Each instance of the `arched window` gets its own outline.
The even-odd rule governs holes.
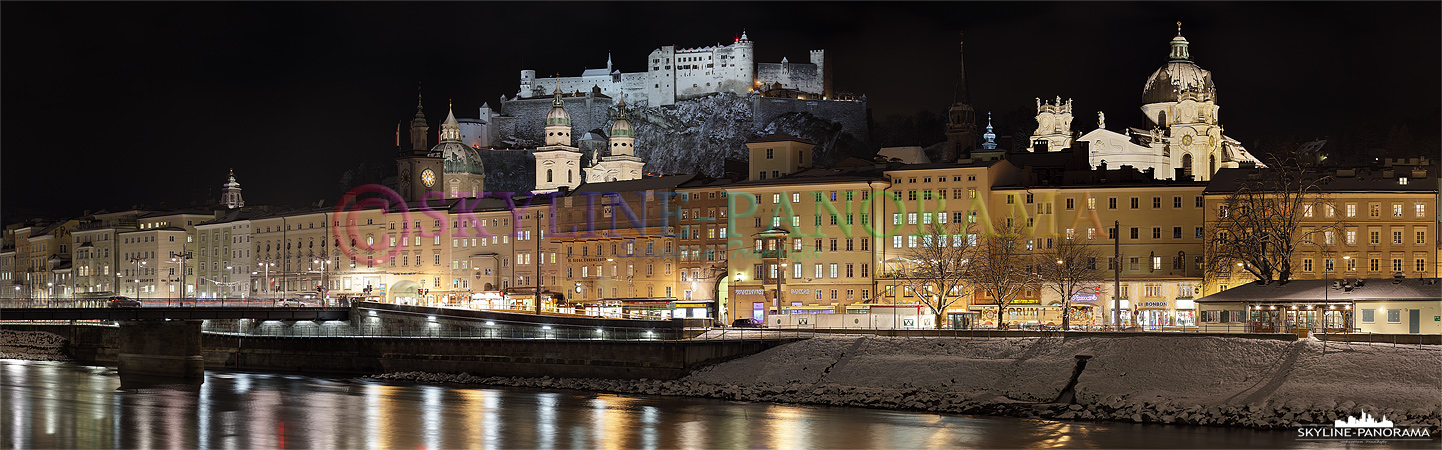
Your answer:
[[[567,174],[567,182],[570,183],[573,181],[573,174],[572,170],[568,169]]]
[[[547,169],[546,174],[546,182],[553,182],[553,170],[551,169]]]
[[[1192,157],[1189,153],[1183,155],[1182,161],[1183,175],[1186,176],[1192,176],[1192,170],[1193,164]]]
[[[1216,156],[1212,154],[1209,158],[1209,174],[1215,174],[1216,170]]]

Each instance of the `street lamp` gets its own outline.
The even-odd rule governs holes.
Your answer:
[[[330,260],[328,259],[324,260],[318,258],[313,259],[313,263],[321,265],[319,283],[317,286],[317,290],[320,295],[320,301],[324,304],[326,290],[328,289],[326,275],[327,277],[327,267]]]
[[[257,264],[264,269],[265,276],[262,281],[262,290],[265,298],[270,298],[269,279],[270,281],[269,272],[269,267],[276,265],[271,262],[262,262]],[[261,273],[258,271],[253,271],[251,275],[257,275]]]

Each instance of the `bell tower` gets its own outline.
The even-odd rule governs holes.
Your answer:
[[[411,138],[412,148],[408,150],[401,150],[397,156],[398,192],[405,201],[410,202],[422,201],[428,191],[442,191],[444,184],[444,160],[440,152],[432,152],[427,149],[427,134],[428,128],[418,93],[417,113],[411,124]]]
[[[953,104],[949,107],[947,115],[946,135],[947,141],[941,156],[943,162],[953,162],[960,158],[969,158],[975,147],[978,138],[975,111],[969,103],[969,93],[965,74],[964,55],[964,39],[960,39],[958,58],[959,67],[958,76],[953,97]]]

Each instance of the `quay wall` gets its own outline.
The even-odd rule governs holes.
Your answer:
[[[784,339],[615,341],[609,340],[412,337],[260,336],[204,332],[200,346],[206,369],[267,370],[309,373],[372,374],[388,372],[417,371],[440,373],[469,373],[477,376],[597,378],[602,379],[677,379],[700,367],[759,352],[789,341]],[[66,340],[65,353],[80,364],[118,365],[120,333],[117,327],[86,325],[6,325],[10,331],[42,331],[57,334]]]

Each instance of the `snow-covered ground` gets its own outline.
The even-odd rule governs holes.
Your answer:
[[[728,399],[1032,417],[1237,426],[1269,428],[1325,423],[1365,412],[1399,423],[1438,425],[1442,388],[1442,348],[1434,346],[1399,347],[1328,343],[1306,338],[1295,342],[1224,337],[1163,335],[1123,337],[1022,338],[902,338],[848,335],[819,337],[776,347],[758,354],[710,366],[675,381],[481,377],[466,374],[388,373],[375,378],[432,382],[574,389],[623,393],[707,397]],[[1052,404],[1069,381],[1078,355],[1092,356],[1076,382],[1076,405]]]

